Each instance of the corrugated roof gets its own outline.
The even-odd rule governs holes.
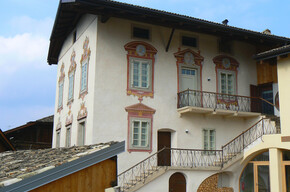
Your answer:
[[[106,22],[107,19],[111,17],[116,17],[163,26],[173,28],[197,32],[210,34],[218,36],[226,36],[231,39],[242,40],[254,43],[260,44],[264,43],[265,45],[276,46],[280,46],[286,43],[290,43],[290,39],[288,38],[277,36],[240,28],[213,22],[188,16],[159,10],[116,1],[108,0],[62,0],[60,2],[53,29],[51,34],[49,51],[48,56],[48,64],[56,64],[58,61],[58,57],[63,43],[67,35],[73,30],[81,16],[86,13],[100,15],[102,22]]]

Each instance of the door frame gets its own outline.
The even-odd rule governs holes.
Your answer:
[[[285,192],[286,192],[286,175],[285,168],[286,166],[290,166],[290,161],[283,161],[283,157],[283,155],[281,160],[282,160],[281,164],[282,166],[282,191]]]
[[[268,166],[270,169],[269,165],[269,161],[252,161],[249,163],[253,163],[253,167],[254,171],[253,174],[254,172],[254,191],[257,192],[258,192],[258,188],[259,190],[258,185],[258,166]]]
[[[171,164],[171,152],[170,150],[166,150],[161,152],[162,154],[159,153],[157,156],[157,162],[158,166],[170,166]],[[159,133],[166,133],[170,134],[170,138],[169,141],[170,145],[169,148],[171,148],[172,140],[172,132],[167,130],[167,131],[158,130],[157,133],[157,151],[159,151],[164,148],[163,147],[159,147],[160,142],[159,139]],[[164,154],[165,158],[167,155],[169,159],[169,162],[168,162],[164,164],[163,163],[165,162],[161,163],[163,162],[158,160],[163,158],[162,157]],[[167,145],[166,147],[168,147]]]

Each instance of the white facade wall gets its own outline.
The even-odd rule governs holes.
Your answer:
[[[68,98],[68,93],[69,81],[68,76],[69,66],[71,65],[71,61],[70,61],[73,50],[75,51],[76,71],[75,70],[74,89],[73,102],[71,105],[71,112],[73,116],[73,120],[71,130],[71,145],[76,145],[77,143],[78,119],[77,121],[78,112],[80,111],[81,105],[84,101],[87,109],[88,114],[86,120],[86,128],[85,144],[92,144],[92,137],[89,136],[93,134],[93,130],[88,128],[93,126],[93,113],[94,93],[93,89],[95,85],[95,69],[96,54],[92,54],[96,52],[97,17],[94,15],[85,15],[80,21],[76,27],[77,35],[77,39],[75,43],[73,43],[73,33],[70,34],[65,41],[59,57],[58,68],[56,91],[56,97],[54,121],[53,148],[56,144],[56,132],[57,126],[59,122],[61,123],[60,138],[60,145],[61,147],[65,146],[66,136],[66,127],[65,125],[66,119],[69,115]],[[88,70],[88,93],[83,100],[79,97],[80,91],[81,69],[81,65],[80,61],[83,53],[83,44],[87,36],[89,39],[89,47],[91,51]],[[58,81],[60,74],[60,69],[63,63],[64,65],[64,73],[65,73],[63,97],[63,109],[58,113]]]
[[[199,39],[199,49],[204,59],[202,73],[202,90],[216,92],[216,80],[215,65],[212,60],[216,56],[221,55],[218,51],[217,38],[213,36],[176,30],[171,43],[168,53],[165,50],[171,29],[158,26],[149,25],[113,18],[106,23],[99,23],[98,32],[97,57],[96,65],[97,70],[96,74],[97,80],[95,89],[96,95],[95,110],[93,142],[104,142],[110,140],[127,140],[128,128],[128,114],[125,110],[125,107],[138,103],[138,97],[134,96],[127,96],[127,52],[123,46],[129,42],[139,40],[131,38],[131,32],[132,24],[142,25],[150,28],[152,32],[152,39],[149,41],[143,40],[156,48],[158,52],[155,57],[154,98],[144,97],[142,103],[157,110],[153,117],[153,131],[152,135],[153,145],[153,152],[157,151],[157,131],[161,129],[169,129],[173,131],[172,136],[172,147],[203,149],[202,128],[212,128],[216,130],[216,147],[218,149],[251,125],[258,120],[256,119],[247,120],[235,118],[235,119],[230,118],[193,114],[183,115],[180,119],[177,109],[177,73],[176,58],[173,56],[180,46],[180,38],[181,34],[195,35]],[[251,58],[255,51],[254,47],[241,42],[234,42],[234,55],[232,55],[240,64],[238,71],[238,89],[237,93],[241,95],[249,96],[250,92],[249,88],[250,84],[256,84],[256,63]],[[147,157],[150,153],[146,152],[125,152],[119,156],[119,171],[122,171]],[[184,133],[186,129],[190,130],[188,134]],[[194,52],[199,50],[193,48]],[[188,47],[181,47],[182,50]]]
[[[67,104],[68,90],[68,71],[70,64],[71,53],[75,49],[77,68],[75,74],[74,101],[71,108],[73,116],[71,143],[73,145],[77,143],[77,134],[78,124],[77,117],[81,103],[85,102],[88,114],[86,120],[86,139],[85,144],[89,144],[112,141],[127,141],[128,129],[128,114],[124,107],[139,103],[137,96],[127,95],[127,52],[123,46],[132,41],[140,40],[148,43],[157,49],[154,71],[154,98],[144,97],[142,103],[157,110],[153,116],[152,145],[152,152],[124,152],[118,156],[118,174],[157,151],[157,136],[158,130],[171,130],[171,146],[175,148],[186,148],[203,149],[202,129],[216,129],[216,149],[218,149],[257,121],[259,118],[246,119],[194,114],[186,114],[181,117],[177,111],[177,72],[176,59],[174,55],[180,47],[182,51],[187,48],[180,45],[181,34],[197,36],[199,48],[192,48],[196,53],[199,49],[204,59],[202,66],[202,90],[216,92],[216,78],[215,65],[212,59],[220,54],[218,50],[218,37],[178,30],[175,31],[168,53],[165,49],[171,32],[169,28],[133,22],[115,18],[111,18],[105,23],[101,23],[96,16],[86,15],[80,21],[77,27],[77,41],[72,45],[72,33],[67,38],[60,54],[58,66],[58,79],[60,71],[61,63],[65,63],[65,73],[63,107],[61,113],[57,112],[58,98],[58,83],[57,87],[53,146],[55,146],[55,129],[60,119],[61,125],[61,146],[65,146],[65,121],[69,111]],[[239,64],[237,79],[238,85],[237,94],[241,95],[250,96],[250,84],[257,84],[256,69],[256,62],[251,58],[255,51],[255,47],[245,43],[234,41],[233,46],[233,55],[229,55],[237,60]],[[89,40],[89,47],[91,51],[89,64],[88,85],[88,93],[83,100],[79,98],[80,84],[80,60],[83,53],[83,42],[87,36]],[[132,38],[131,33],[132,23],[151,28],[152,37],[150,41]],[[189,191],[194,191],[205,178],[210,176],[209,172],[198,172],[186,171],[185,175],[193,179],[198,179],[202,181],[195,183],[188,182]],[[171,172],[167,173],[153,182],[167,182]],[[190,131],[185,133],[186,128]]]

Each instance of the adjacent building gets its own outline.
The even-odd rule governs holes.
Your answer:
[[[221,24],[191,17],[114,1],[90,0],[77,0],[67,1],[61,0],[59,6],[51,36],[48,57],[48,64],[57,64],[57,84],[53,136],[53,147],[63,147],[87,145],[114,140],[126,142],[126,150],[118,157],[118,184],[121,191],[206,191],[281,191],[288,183],[285,178],[285,173],[279,163],[286,164],[288,155],[287,142],[282,142],[280,138],[288,138],[283,122],[280,127],[279,113],[276,96],[278,89],[277,63],[271,61],[262,63],[252,58],[255,54],[290,43],[290,39],[273,35],[267,30],[261,33],[230,26],[225,22]]]

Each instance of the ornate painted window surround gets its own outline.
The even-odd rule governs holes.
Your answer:
[[[80,64],[80,70],[81,74],[80,83],[80,91],[79,98],[84,98],[87,93],[88,95],[88,76],[89,66],[89,62],[91,51],[89,47],[88,46],[89,42],[89,38],[87,36],[83,44],[83,49],[84,51],[81,57]],[[83,81],[83,66],[86,65],[86,78],[84,83]],[[82,89],[82,84],[85,83],[85,86],[83,90]]]
[[[127,148],[128,152],[147,152],[151,153],[152,151],[152,139],[153,119],[153,114],[154,116],[156,110],[145,105],[141,103],[139,103],[126,107],[125,109],[128,113],[128,123]],[[146,122],[149,122],[149,129],[147,134],[148,138],[148,147],[134,147],[132,143],[132,138],[133,130],[132,123],[134,120]]]
[[[153,46],[145,42],[141,41],[134,41],[127,43],[124,47],[127,52],[127,95],[134,95],[140,97],[138,98],[149,97],[153,98],[154,94],[154,73],[155,55],[157,51]],[[135,60],[133,59],[147,61],[150,66],[149,69],[150,75],[147,76],[150,78],[148,82],[149,84],[148,88],[135,88],[131,85],[133,76],[132,67],[132,62]]]
[[[177,92],[180,92],[180,73],[181,67],[185,67],[194,68],[198,70],[199,90],[202,90],[202,63],[204,59],[204,57],[200,55],[200,51],[196,52],[188,48],[182,51],[179,48],[178,52],[174,53],[175,58],[176,56],[177,74]],[[193,58],[189,56],[192,55],[193,57]]]
[[[216,78],[216,87],[217,93],[221,93],[220,84],[220,73],[222,72],[230,74],[233,74],[234,76],[235,83],[234,84],[234,95],[237,95],[238,93],[238,83],[237,79],[238,75],[238,70],[239,64],[236,59],[226,55],[220,55],[213,58],[213,62],[215,63],[216,67],[215,66]],[[228,107],[231,105],[238,105],[237,100],[235,99],[224,99],[223,97],[219,97],[217,101],[219,105],[220,104],[224,104]]]
[[[77,65],[75,61],[75,57],[76,55],[74,50],[73,50],[70,61],[71,62],[68,73],[68,80],[69,84],[68,89],[68,100],[67,105],[71,105],[72,102],[73,104],[74,98],[74,91],[75,79],[75,75],[76,67]],[[70,78],[72,75],[72,81],[71,83]],[[70,89],[73,89],[71,90],[72,94],[71,92],[71,98],[70,95]],[[72,82],[72,86],[71,84]]]
[[[65,76],[64,69],[64,63],[62,63],[60,71],[60,74],[58,82],[58,107],[57,112],[60,112],[63,108],[63,99],[64,83]]]

